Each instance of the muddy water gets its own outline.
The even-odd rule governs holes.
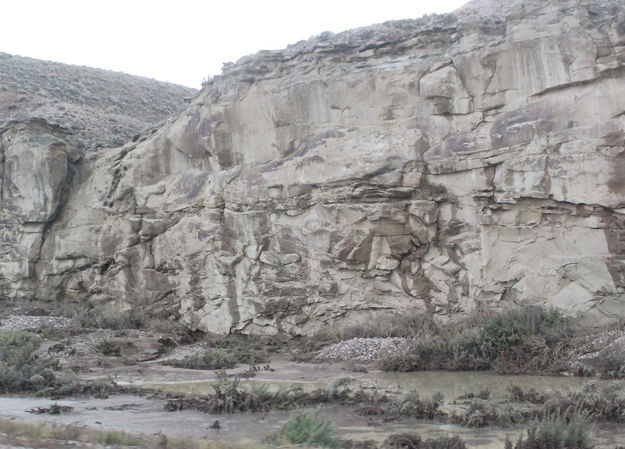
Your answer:
[[[292,377],[278,378],[261,373],[256,377],[246,380],[242,380],[240,384],[266,384],[274,390],[296,386],[312,389],[318,387],[329,386],[341,377],[352,377],[356,386],[394,392],[418,391],[422,396],[430,396],[440,391],[449,401],[469,393],[476,393],[486,388],[491,391],[491,398],[503,398],[508,396],[508,389],[513,385],[518,385],[526,389],[533,387],[539,391],[555,391],[566,392],[579,390],[589,382],[610,382],[602,380],[589,380],[588,378],[514,375],[502,376],[486,372],[446,372],[440,371],[401,373],[392,373],[376,371],[367,373],[344,373],[343,375],[329,378],[308,378],[300,379]],[[162,382],[148,382],[141,385],[147,388],[155,388],[167,391],[190,394],[205,394],[213,392],[212,387],[216,382],[214,377],[209,380]]]
[[[43,421],[146,434],[163,434],[184,438],[203,438],[215,440],[242,441],[257,441],[279,430],[292,412],[247,413],[231,415],[210,415],[191,410],[167,413],[163,411],[164,401],[131,396],[116,396],[108,399],[64,400],[55,402],[74,407],[73,411],[59,415],[39,415],[27,413],[30,408],[49,406],[56,401],[35,398],[0,397],[0,417],[14,417],[22,420],[42,422]],[[390,434],[402,432],[416,432],[427,438],[451,435],[458,435],[466,441],[469,448],[492,449],[502,449],[507,435],[514,442],[523,431],[519,429],[498,429],[494,428],[470,429],[457,426],[412,420],[388,423],[370,421],[352,413],[351,407],[327,406],[303,410],[316,412],[321,417],[334,423],[338,434],[343,438],[381,441]],[[625,431],[614,425],[597,428],[597,448],[612,449],[625,440]],[[208,427],[216,420],[220,420],[220,430],[213,430]]]
[[[264,378],[262,373],[257,377],[241,381],[241,385],[248,386],[265,384],[272,392],[297,386],[310,390],[320,387],[328,387],[342,377],[352,377],[352,387],[394,394],[400,394],[415,391],[422,397],[429,397],[439,392],[443,394],[445,399],[442,409],[446,412],[460,412],[466,407],[465,402],[459,398],[470,393],[476,394],[487,388],[490,392],[489,402],[509,403],[509,388],[514,385],[518,385],[525,389],[534,388],[540,392],[558,391],[564,393],[581,390],[588,382],[604,383],[609,381],[575,377],[534,376],[518,375],[502,376],[486,372],[441,372],[437,371],[405,373],[392,373],[375,371],[367,373],[348,373],[337,377],[297,379],[295,375],[277,379],[274,374]],[[212,386],[218,381],[214,378],[209,380],[146,383],[141,386],[165,391],[195,395],[209,394],[213,392]]]
[[[36,398],[0,397],[0,417],[14,417],[30,421],[47,421],[148,434],[161,433],[174,436],[231,440],[229,441],[259,440],[277,431],[293,412],[248,413],[229,415],[212,415],[190,410],[175,412],[164,412],[164,400],[133,396],[115,396],[105,400],[91,399],[62,400],[57,403],[74,407],[72,412],[59,415],[37,415],[26,413],[30,408],[50,406],[54,401]],[[534,387],[539,391],[550,390],[565,391],[578,390],[590,380],[580,378],[529,376],[499,376],[488,373],[462,372],[435,372],[394,374],[378,372],[362,373],[337,373],[333,376],[310,375],[310,370],[300,377],[297,372],[285,370],[289,376],[280,375],[275,372],[261,373],[248,383],[265,383],[276,390],[291,385],[301,385],[307,388],[330,384],[345,374],[355,378],[356,386],[394,392],[418,391],[425,397],[440,391],[445,395],[445,407],[449,409],[463,407],[462,403],[452,404],[458,396],[488,388],[491,392],[491,400],[495,402],[507,401],[507,390],[510,385],[517,384],[525,388]],[[381,441],[391,434],[401,432],[416,432],[427,438],[448,435],[457,435],[464,439],[470,448],[501,449],[507,435],[514,442],[522,432],[522,428],[506,429],[493,428],[469,429],[453,425],[407,419],[388,423],[354,414],[352,408],[340,406],[325,406],[303,410],[317,412],[321,417],[334,423],[341,438]],[[159,387],[165,390],[198,394],[210,392],[213,381],[196,380],[142,384],[147,387]],[[625,426],[601,425],[596,432],[598,447],[612,449],[625,441]],[[221,429],[215,430],[208,428],[215,420],[219,420]]]
[[[399,394],[417,390],[423,398],[441,391],[445,398],[444,410],[448,412],[461,410],[468,406],[458,397],[471,393],[476,393],[486,388],[490,390],[490,403],[510,403],[508,389],[513,385],[521,385],[524,389],[533,388],[541,392],[550,391],[568,392],[581,390],[588,382],[605,383],[611,381],[573,377],[531,376],[502,376],[485,372],[438,372],[390,373],[377,371],[366,373],[336,373],[332,376],[320,376],[305,370],[300,373],[293,367],[289,370],[279,370],[273,373],[259,373],[257,377],[242,381],[243,385],[264,384],[274,391],[294,386],[301,386],[306,389],[330,385],[338,379],[346,376],[353,377],[354,386]],[[525,427],[504,429],[494,428],[470,429],[456,425],[406,419],[389,423],[355,415],[349,407],[329,406],[316,409],[320,416],[334,423],[343,438],[380,441],[391,434],[401,432],[417,432],[427,438],[449,435],[457,435],[464,439],[470,448],[501,449],[507,436],[515,442]],[[188,382],[148,383],[146,387],[187,394],[209,394],[216,380],[196,380]],[[597,426],[595,437],[599,448],[613,448],[625,441],[625,427],[614,425]],[[290,413],[274,413],[264,417],[267,428],[278,429]],[[254,420],[254,414],[233,418],[243,426]]]

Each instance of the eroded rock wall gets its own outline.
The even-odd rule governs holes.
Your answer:
[[[68,132],[57,126],[50,125],[44,120],[31,120],[26,122],[11,122],[0,128],[0,294],[6,291],[15,292],[22,288],[22,283],[36,278],[35,265],[40,255],[40,250],[46,230],[57,216],[67,195],[70,180],[76,164],[80,158],[80,152],[66,143]]]
[[[625,297],[625,18],[619,1],[531,1],[500,3],[476,2],[453,14],[384,24],[335,35],[326,34],[278,52],[263,52],[240,60],[214,79],[178,119],[133,143],[88,155],[73,180],[68,200],[46,233],[30,279],[12,287],[11,294],[74,301],[109,310],[137,308],[155,316],[180,320],[194,328],[216,333],[311,334],[361,322],[365,323],[421,310],[449,318],[472,311],[479,303],[494,307],[511,302],[556,305],[571,313],[583,313],[595,321],[623,314]]]

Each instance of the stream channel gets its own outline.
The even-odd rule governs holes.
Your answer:
[[[277,431],[294,412],[315,412],[321,417],[333,423],[338,435],[344,439],[381,441],[391,434],[403,432],[415,432],[426,438],[448,435],[457,435],[464,439],[469,448],[502,449],[507,435],[514,443],[528,426],[503,428],[495,427],[472,428],[426,420],[404,419],[387,422],[380,418],[373,419],[353,413],[353,407],[330,405],[287,411],[212,415],[193,410],[170,412],[164,411],[165,400],[148,396],[116,395],[106,399],[68,399],[56,401],[32,397],[0,396],[0,416],[30,421],[44,421],[68,424],[86,425],[94,428],[121,430],[133,433],[155,434],[160,433],[173,436],[235,441],[258,441]],[[399,393],[418,391],[422,398],[440,392],[446,397],[442,409],[447,412],[458,411],[467,406],[466,401],[458,400],[459,396],[489,388],[490,392],[489,403],[515,404],[510,400],[508,388],[515,384],[527,389],[534,387],[538,392],[551,391],[567,392],[579,390],[588,382],[605,383],[611,381],[573,377],[527,376],[501,376],[486,372],[438,372],[392,373],[373,371],[368,373],[349,373],[355,388],[376,389],[380,392]],[[265,384],[271,389],[279,389],[300,384],[305,389],[329,385],[342,376],[313,376],[303,367],[297,367],[280,376],[267,372],[249,380],[240,381],[242,385],[257,383]],[[145,388],[188,394],[206,394],[212,391],[211,387],[215,380],[196,379],[192,380],[122,382]],[[625,442],[625,427],[620,424],[595,424],[595,447],[613,449]],[[56,415],[28,413],[32,408],[49,406],[56,403],[73,407],[71,412]],[[218,430],[209,428],[217,419],[221,423]]]

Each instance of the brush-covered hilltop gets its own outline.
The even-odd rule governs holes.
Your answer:
[[[507,2],[477,0],[451,14],[385,23],[334,35],[327,33],[279,51],[267,51],[243,58],[209,82],[181,114],[158,129],[118,148],[89,152],[79,160],[71,143],[42,124],[36,133],[22,125],[5,128],[0,138],[2,159],[0,288],[5,301],[69,304],[113,314],[132,309],[157,318],[178,320],[193,329],[222,334],[234,333],[306,335],[419,311],[446,318],[463,316],[479,306],[496,307],[511,303],[551,305],[596,323],[625,314],[625,14],[621,0],[531,0]],[[107,94],[122,102],[125,95]]]
[[[117,72],[45,61],[12,55],[0,52],[0,124],[12,121],[27,121],[31,119],[42,119],[67,129],[70,143],[79,150],[101,146],[120,146],[148,128],[159,125],[172,115],[180,112],[186,107],[186,103],[197,94],[197,90],[186,87]]]

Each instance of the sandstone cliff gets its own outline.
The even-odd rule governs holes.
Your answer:
[[[0,282],[6,297],[76,302],[110,311],[138,308],[155,316],[181,320],[193,328],[219,333],[306,334],[419,310],[454,317],[483,304],[494,307],[511,302],[556,305],[571,313],[587,313],[590,319],[617,317],[625,311],[625,15],[620,0],[531,0],[504,2],[479,0],[452,14],[393,22],[334,35],[326,34],[284,49],[243,58],[214,79],[176,120],[124,147],[90,153],[74,168],[71,154],[50,143],[22,144],[17,131],[4,148],[5,155],[26,150],[55,152],[43,171],[45,181],[22,187],[46,193],[25,205],[6,185],[11,173],[5,161],[3,203],[19,209],[21,231],[10,234],[16,254],[11,265],[3,264]],[[65,205],[56,208],[58,172],[76,170]],[[55,207],[58,211],[35,244],[31,242],[32,215],[49,217]]]

